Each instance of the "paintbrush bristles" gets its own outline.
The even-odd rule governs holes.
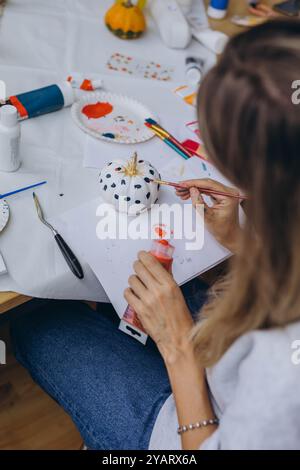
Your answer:
[[[161,185],[173,186],[172,187],[188,189],[189,188],[184,187],[179,184],[174,183],[161,180],[158,179],[152,180],[151,181]]]

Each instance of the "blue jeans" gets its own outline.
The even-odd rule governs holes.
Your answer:
[[[107,315],[91,310],[87,305],[75,302],[51,302],[41,310],[21,316],[13,321],[11,328],[13,342],[16,358],[30,373],[33,379],[50,395],[58,402],[71,417],[80,432],[85,443],[90,449],[117,450],[128,450],[147,449],[154,424],[159,411],[171,392],[170,385],[164,363],[154,343],[149,338],[146,347],[118,330],[119,318],[114,315]],[[206,298],[207,286],[197,279],[183,286],[183,292],[192,314],[198,312]]]

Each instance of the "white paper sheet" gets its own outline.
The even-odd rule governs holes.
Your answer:
[[[152,227],[149,223],[149,238],[144,240],[124,239],[99,239],[96,233],[97,225],[101,218],[97,214],[97,209],[102,202],[101,198],[97,198],[60,216],[54,223],[60,230],[63,235],[66,227],[68,238],[72,244],[90,266],[105,290],[109,298],[120,317],[124,314],[126,304],[123,293],[128,284],[128,278],[133,272],[132,266],[140,250],[149,250],[151,246],[151,240],[150,235]],[[172,239],[172,243],[175,247],[173,270],[174,278],[178,283],[182,284],[227,258],[230,254],[226,249],[218,244],[206,230],[204,236],[204,246],[200,250],[192,251],[186,249],[186,239]],[[207,177],[207,172],[204,171],[199,159],[195,157],[188,161],[184,161],[184,170],[181,179],[185,179]],[[159,202],[171,205],[175,203],[184,205],[176,196],[173,188],[162,187]],[[177,161],[166,166],[161,172],[164,177],[178,176],[178,168],[181,167],[181,162]],[[150,216],[149,212],[140,215],[137,219],[142,227],[146,225]],[[122,224],[126,224],[126,219],[130,223],[133,219],[123,214],[120,218]]]

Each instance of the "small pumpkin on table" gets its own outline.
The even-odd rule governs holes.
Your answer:
[[[131,0],[124,0],[122,1],[116,1],[112,7],[108,10],[105,16],[105,23],[109,30],[118,37],[122,39],[136,39],[142,35],[146,28],[146,23],[144,14],[139,6],[133,4]]]
[[[152,180],[161,180],[160,175],[156,168],[149,162],[138,158],[137,152],[129,161],[118,160],[114,160],[105,165],[100,174],[100,181],[101,195],[106,201],[114,206],[117,211],[124,212],[131,216],[135,216],[148,209],[154,204],[158,202],[158,197],[160,185]]]

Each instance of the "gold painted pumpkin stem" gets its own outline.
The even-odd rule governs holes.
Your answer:
[[[138,156],[136,151],[133,156],[130,160],[125,168],[125,174],[128,176],[136,176],[139,174],[137,166],[137,160]]]

